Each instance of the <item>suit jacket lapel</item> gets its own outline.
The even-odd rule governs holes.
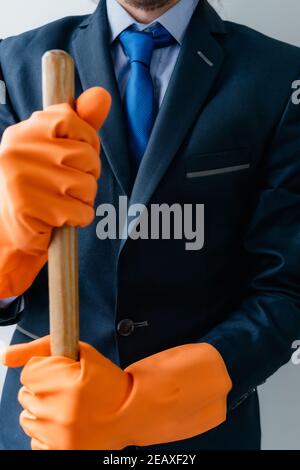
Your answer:
[[[101,142],[106,155],[112,168],[116,178],[125,194],[129,196],[131,187],[131,178],[130,163],[127,144],[126,132],[126,128],[123,116],[121,100],[113,66],[110,49],[109,38],[109,31],[106,8],[106,0],[101,0],[99,5],[95,13],[82,23],[77,31],[72,44],[72,48],[71,52],[75,60],[78,74],[83,90],[95,86],[101,86],[107,89],[111,93],[113,100],[112,108],[109,116],[100,132]]]
[[[224,24],[215,11],[204,0],[200,0],[199,4],[189,26],[174,72],[159,113],[145,154],[138,173],[132,193],[131,204],[139,203],[147,204],[187,134],[200,111],[217,76],[223,62],[223,51],[211,33],[226,33]]]

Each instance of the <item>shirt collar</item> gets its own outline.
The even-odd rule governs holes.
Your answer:
[[[111,43],[125,30],[135,24],[140,31],[150,27],[154,23],[159,22],[175,39],[181,45],[187,28],[193,14],[200,0],[180,0],[166,12],[150,24],[146,25],[137,23],[135,19],[121,6],[117,0],[107,0],[107,12],[110,29],[110,37]]]

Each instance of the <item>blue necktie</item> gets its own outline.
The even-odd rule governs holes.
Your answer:
[[[129,29],[120,34],[119,39],[125,53],[129,58],[131,66],[130,74],[125,93],[124,102],[128,131],[130,149],[135,161],[136,165],[139,166],[145,152],[152,130],[158,110],[157,102],[155,102],[153,82],[150,72],[150,67],[152,56],[154,49],[166,47],[176,43],[174,37],[163,27],[158,23],[148,32],[140,32]]]

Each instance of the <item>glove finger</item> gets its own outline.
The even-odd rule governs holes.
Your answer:
[[[42,442],[37,439],[31,439],[31,450],[50,450],[48,446]]]
[[[27,419],[32,421],[36,421],[37,417],[32,413],[29,410],[25,409],[24,409],[21,414],[23,413],[23,416],[27,418]]]
[[[53,227],[61,227],[65,225],[69,225],[75,227],[85,227],[92,223],[95,217],[95,212],[93,207],[69,196],[57,197],[54,201],[50,199],[47,204],[41,200],[39,192],[36,192],[33,187],[28,202],[35,200],[35,205],[31,207],[30,215],[24,211],[17,221],[10,223],[11,232],[11,239],[16,248],[29,255],[36,256],[47,251],[49,244],[51,231]],[[44,222],[39,218],[41,213],[43,213]],[[57,212],[57,207],[60,207],[60,213]]]
[[[20,382],[35,396],[30,399],[30,403],[37,399],[50,398],[52,393],[56,393],[61,390],[72,388],[73,384],[76,386],[80,376],[80,363],[68,358],[57,356],[50,357],[33,357],[26,365],[21,373]],[[40,415],[39,409],[33,411]],[[66,401],[66,409],[68,406],[68,402]],[[68,399],[68,394],[66,394],[66,400]],[[50,402],[47,402],[47,407]]]
[[[23,367],[32,357],[39,356],[48,356],[51,354],[50,349],[50,337],[48,336],[31,342],[18,345],[14,345],[9,347],[2,353],[1,358],[1,362],[4,366],[8,367],[13,368]]]
[[[34,451],[48,451],[50,450],[48,446],[37,439],[35,439],[35,438],[31,440],[31,449]]]
[[[41,213],[40,217],[44,222],[49,224],[45,218],[45,211],[47,214],[47,206],[56,206],[55,213],[59,212],[61,205],[59,198],[69,196],[93,207],[97,189],[97,182],[95,178],[92,174],[83,172],[73,168],[62,166],[58,168],[45,168],[40,174],[38,179],[33,184],[28,181],[32,189],[30,193],[26,192],[22,198],[22,188],[18,189],[19,195],[19,204],[14,205],[15,211],[29,213],[31,212],[33,200],[41,203],[46,210]],[[46,198],[48,203],[44,204]],[[40,206],[38,210],[42,210]]]
[[[84,203],[79,200],[69,196],[65,196],[64,198],[59,198],[59,202],[61,207],[61,215],[56,213],[49,208],[49,214],[52,227],[61,227],[67,225],[77,227],[85,227],[91,224],[95,217],[95,212],[93,207],[88,204]]]
[[[19,421],[20,425],[24,432],[28,437],[32,438],[32,442],[34,447],[35,448],[31,450],[49,450],[49,447],[45,444],[44,444],[42,436],[43,432],[43,427],[40,421],[36,419],[32,419],[31,415],[25,410],[21,413]]]
[[[34,394],[27,386],[23,386],[20,390],[18,396],[18,400],[24,410],[28,412],[33,419],[35,418],[43,421],[47,420],[50,422],[56,419],[61,423],[67,423],[70,417],[69,412],[70,400],[65,394],[65,398],[61,398],[63,401],[63,406],[58,406],[57,397],[55,393],[52,394],[53,388],[53,380],[50,384],[45,380],[49,389],[41,391],[41,386],[34,385],[32,377],[31,378],[31,386],[34,388],[35,392]],[[26,379],[23,375],[22,380],[27,383]],[[49,372],[47,376],[49,379]],[[51,386],[52,390],[49,390]]]
[[[94,204],[98,188],[97,182],[94,176],[80,172],[76,170],[73,170],[73,176],[68,173],[69,177],[66,177],[65,182],[65,187],[61,187],[61,191],[64,191],[62,195],[68,195],[68,196],[92,207],[94,206]],[[77,172],[76,178],[74,177]]]
[[[30,119],[23,122],[23,125],[16,129],[24,143],[26,137],[34,132],[35,136],[35,141],[43,143],[46,139],[53,142],[56,139],[61,139],[75,141],[85,142],[98,151],[99,149],[99,137],[96,131],[87,121],[83,120],[69,104],[65,103],[63,104],[53,105],[42,111],[34,112]]]
[[[31,438],[35,436],[36,430],[36,424],[37,420],[35,416],[34,416],[27,410],[23,410],[20,415],[19,419],[19,423],[25,434]]]
[[[94,178],[99,179],[101,171],[100,148],[96,151],[89,145],[83,142],[78,142],[75,147],[73,142],[69,140],[65,140],[63,144],[64,148],[64,154],[60,153],[62,156],[59,161],[59,164],[64,166],[73,168],[85,173],[88,173],[94,176]],[[61,144],[61,139],[56,140],[57,149],[58,151]]]
[[[99,87],[95,87],[87,90],[77,99],[75,106],[77,114],[84,120],[90,124],[96,131],[102,126],[104,122],[107,117],[110,110],[112,101],[111,96],[104,88]]]
[[[97,151],[85,142],[76,142],[66,139],[44,140],[40,145],[32,146],[25,156],[24,149],[25,144],[20,141],[14,144],[13,152],[7,151],[1,159],[1,174],[5,175],[5,178],[1,178],[1,185],[5,190],[10,189],[13,185],[19,186],[24,184],[24,177],[30,178],[29,184],[35,184],[41,175],[50,171],[58,171],[62,167],[70,167],[85,173],[89,173],[98,179],[100,175],[101,165],[99,154],[99,150]],[[49,177],[47,186],[52,186],[56,184],[56,180],[52,181]],[[20,174],[20,163],[22,160],[22,171]],[[43,159],[41,166],[41,158]]]
[[[24,410],[26,410],[31,416],[33,420],[34,418],[35,417],[40,417],[38,411],[34,405],[35,405],[34,400],[34,395],[27,387],[23,386],[19,391],[18,396],[18,400]]]

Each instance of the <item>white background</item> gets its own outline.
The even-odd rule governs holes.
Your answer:
[[[260,394],[262,418],[263,444],[263,449],[295,449],[300,450],[300,406],[299,402],[300,380],[300,367],[289,364],[283,368],[261,388]],[[222,4],[221,11],[222,16],[234,21],[246,24],[269,35],[294,44],[300,46],[300,0],[221,0]],[[50,2],[43,0],[2,0],[0,16],[0,38],[16,34],[48,22],[57,18],[69,15],[85,14],[93,10],[95,6],[91,0],[54,0]],[[0,333],[0,341],[8,343],[13,328],[1,328]],[[0,392],[4,376],[5,370],[0,367]]]

